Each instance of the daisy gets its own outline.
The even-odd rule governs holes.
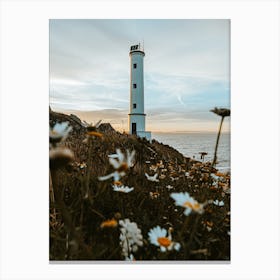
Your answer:
[[[219,108],[215,107],[214,109],[210,110],[212,112],[224,118],[225,117],[231,116],[230,115],[230,110],[226,108]]]
[[[156,199],[160,196],[159,192],[150,192],[149,194],[151,199]]]
[[[193,198],[190,196],[188,192],[184,192],[186,193],[171,193],[171,195],[170,195],[175,201],[175,205],[184,207],[185,209],[184,214],[187,216],[193,211],[198,213],[201,214],[204,212],[204,208],[203,210],[204,205],[199,203]]]
[[[127,186],[122,186],[114,185],[112,186],[114,191],[126,193],[128,193],[134,190],[133,186],[132,188],[130,188]]]
[[[56,143],[66,139],[68,135],[72,129],[72,128],[73,127],[69,126],[69,122],[63,122],[61,123],[56,123],[53,128],[50,128],[49,132],[50,142],[52,143]]]
[[[54,169],[60,168],[67,165],[72,161],[74,160],[74,153],[70,149],[62,147],[55,147],[57,148],[52,148],[49,153],[50,165],[51,168]]]
[[[83,162],[84,163],[79,164],[79,168],[82,169],[86,168],[87,166],[87,164]]]
[[[168,185],[165,187],[169,190],[173,189],[174,187],[170,185]]]
[[[217,206],[224,206],[224,202],[222,201],[218,201],[217,198],[214,202],[213,200],[213,204]]]
[[[171,231],[169,229],[168,233],[168,237],[167,235],[167,231],[159,226],[157,226],[149,230],[149,234],[148,232],[150,243],[156,246],[160,247],[161,252],[166,252],[167,249],[169,251],[174,249],[178,251],[179,250],[181,246],[179,243],[175,242],[172,241]]]
[[[102,133],[97,131],[97,130],[100,125],[102,120],[99,120],[98,122],[93,125],[91,122],[90,124],[85,121],[82,122],[82,124],[86,129],[87,136],[84,140],[83,142],[85,143],[89,143],[88,142],[91,137],[95,137],[102,138],[103,136],[103,134]]]
[[[152,165],[149,167],[150,171],[156,172],[158,168],[156,165]]]
[[[126,175],[126,171],[128,171],[128,169],[134,165],[134,161],[135,151],[129,152],[131,151],[126,150],[126,156],[122,153],[120,149],[116,149],[116,154],[114,154],[108,155],[109,159],[109,163],[114,167],[115,171],[110,174],[103,176],[97,178],[101,181],[108,180],[108,179],[113,177],[115,182],[120,180],[120,178]]]
[[[172,181],[172,182],[178,180],[180,178],[178,177],[170,177]]]
[[[146,178],[150,181],[155,182],[159,182],[158,178],[157,180],[158,174],[157,173],[152,176],[149,176],[146,172],[145,174]]]
[[[140,230],[135,222],[130,222],[130,220],[129,219],[119,220],[120,229],[121,233],[120,234],[120,244],[122,248],[122,253],[127,261],[127,258],[131,258],[131,252],[135,252],[137,251],[139,246],[143,246],[143,237]]]

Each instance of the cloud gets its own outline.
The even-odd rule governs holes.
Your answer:
[[[100,114],[116,123],[123,123],[127,117],[129,105],[129,46],[139,42],[145,46],[144,70],[145,96],[145,107],[148,115],[151,114],[151,122],[164,124],[171,129],[171,124],[182,127],[185,121],[202,124],[198,127],[210,125],[211,121],[205,112],[214,107],[230,107],[229,60],[230,29],[229,20],[104,20],[50,20],[50,103],[53,108],[60,111],[65,110],[87,111],[87,117],[92,118],[97,116],[93,111]]]

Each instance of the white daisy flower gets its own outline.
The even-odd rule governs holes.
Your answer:
[[[224,202],[222,201],[218,201],[217,198],[214,202],[213,200],[213,204],[217,206],[224,206]]]
[[[150,192],[149,194],[151,199],[156,199],[160,196],[159,192],[155,191],[157,192]]]
[[[70,149],[62,147],[55,147],[57,148],[52,148],[49,153],[50,165],[51,168],[54,169],[60,168],[67,165],[69,163],[74,160],[74,153]]]
[[[134,162],[135,151],[134,150],[131,152],[128,150],[126,150],[126,159],[125,156],[121,151],[120,149],[116,149],[116,154],[108,155],[110,164],[114,167],[114,169],[121,171],[125,171],[129,168],[133,166]]]
[[[132,188],[127,187],[129,186],[125,186],[121,185],[123,186],[119,186],[115,184],[112,186],[114,191],[126,193],[128,193],[134,190],[133,186]]]
[[[161,226],[157,226],[149,230],[149,234],[148,232],[150,243],[161,248],[159,249],[163,252],[169,251],[174,249],[178,251],[179,250],[181,246],[180,243],[174,242],[172,241],[171,232],[172,231],[168,231],[168,236],[167,234],[167,230],[160,227]]]
[[[69,122],[63,122],[61,123],[56,123],[53,128],[50,128],[49,133],[50,140],[52,143],[56,143],[66,139],[68,135],[72,129],[72,128],[73,127],[69,126]]]
[[[178,180],[180,178],[178,177],[170,177],[172,181],[172,182]]]
[[[120,220],[119,223],[120,227],[121,225],[120,232],[121,230],[120,237],[120,244],[122,247],[122,253],[126,259],[127,259],[129,255],[131,258],[131,252],[135,252],[138,250],[138,246],[143,246],[143,237],[140,230],[135,222],[130,222],[129,218],[124,220]]]
[[[150,171],[156,172],[158,168],[156,165],[153,165],[149,167]]]
[[[114,178],[114,182],[116,182],[120,180],[121,176],[124,176],[125,174],[124,175],[119,173],[120,172],[117,171],[113,172],[107,175],[98,177],[99,181],[103,181],[107,180],[111,178]]]
[[[171,195],[170,195],[175,201],[175,205],[180,206],[185,208],[184,214],[187,216],[193,211],[198,213],[201,214],[204,212],[204,208],[203,210],[204,204],[199,203],[193,198],[190,196],[188,192],[184,192],[186,193],[171,193]]]
[[[173,189],[174,187],[170,185],[168,185],[165,187],[169,190]]]
[[[110,174],[103,176],[97,178],[101,181],[104,181],[114,177],[114,181],[119,181],[121,177],[125,176],[128,169],[134,165],[134,161],[135,151],[133,150],[132,152],[126,151],[126,156],[122,153],[120,149],[117,149],[115,154],[108,155],[110,164],[114,167],[115,171]]]
[[[158,178],[157,180],[158,175],[156,172],[153,176],[149,176],[146,172],[145,174],[146,178],[150,181],[155,182],[159,182]]]
[[[93,125],[92,123],[89,123],[84,120],[82,122],[82,126],[86,128],[94,128],[92,127],[97,128],[100,126],[100,125],[102,121],[103,120],[100,120]]]

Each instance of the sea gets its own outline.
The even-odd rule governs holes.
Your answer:
[[[158,132],[156,133],[152,133],[152,138],[153,138],[162,143],[171,146],[177,150],[185,156],[204,162],[213,160],[214,153],[217,136],[217,133],[211,132],[190,132],[170,133]],[[230,171],[230,132],[222,132],[220,136],[218,149],[217,153],[217,157],[218,163],[216,167],[219,171],[224,172]],[[203,161],[201,158],[200,152],[206,152],[207,154]]]

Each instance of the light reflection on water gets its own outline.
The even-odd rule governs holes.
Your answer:
[[[217,134],[215,133],[209,133],[205,132],[201,133],[189,133],[152,133],[152,137],[158,141],[171,146],[176,149],[186,157],[194,158],[198,160],[201,160],[200,152],[206,152],[209,154],[204,157],[204,161],[212,161],[216,142]],[[217,168],[222,171],[230,170],[230,133],[222,133],[220,137],[217,156],[218,160]]]

